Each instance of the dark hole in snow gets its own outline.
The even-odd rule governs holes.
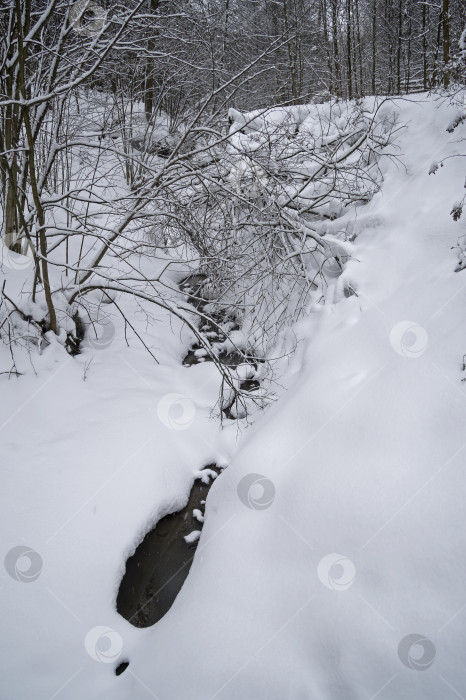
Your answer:
[[[115,669],[115,675],[118,676],[122,674],[128,667],[129,665],[129,661],[122,661]]]
[[[203,505],[214,479],[210,478],[209,483],[205,483],[198,478],[193,484],[187,505],[180,511],[163,517],[150,532],[148,532],[133,554],[126,562],[126,570],[121,582],[116,603],[118,613],[136,627],[144,628],[155,624],[168,612],[187,578],[199,540],[188,543],[183,539],[195,531],[201,530],[202,524],[192,515],[195,509],[204,511]],[[209,464],[203,469],[209,469],[219,474],[221,469],[215,464]]]

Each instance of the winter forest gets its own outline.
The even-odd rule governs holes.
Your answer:
[[[466,700],[466,597],[465,437],[466,401],[466,218],[466,2],[457,0],[0,0],[0,378],[1,568],[0,700]]]

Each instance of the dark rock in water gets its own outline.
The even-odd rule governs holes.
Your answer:
[[[198,543],[198,540],[187,543],[185,538],[194,531],[201,530],[202,524],[193,515],[193,509],[204,511],[203,503],[214,480],[206,478],[207,483],[198,479],[194,482],[187,505],[176,513],[164,516],[144,538],[134,553],[126,562],[126,570],[120,585],[116,603],[117,612],[136,627],[148,627],[159,621],[169,610],[188,575]],[[214,464],[209,464],[203,469],[210,469],[219,475],[220,469]]]
[[[201,330],[211,344],[213,350],[222,364],[233,368],[245,361],[245,357],[238,351],[225,352],[221,345],[231,331],[239,330],[238,324],[228,319],[227,314],[217,313],[208,314],[214,323],[205,320],[201,326]],[[181,291],[188,295],[188,302],[202,313],[205,308],[212,301],[204,297],[203,289],[208,280],[205,275],[199,274],[190,276],[180,283]],[[181,363],[186,367],[205,362],[213,361],[208,352],[196,342],[189,350]]]
[[[129,665],[129,661],[122,661],[115,669],[115,675],[118,676],[122,674],[128,667]]]
[[[221,363],[226,366],[233,368],[235,368],[239,365],[248,362],[248,358],[241,353],[235,350],[236,351],[219,353],[218,357]]]
[[[185,366],[190,366],[201,363],[207,361],[213,361],[212,357],[198,344],[192,346],[183,360],[182,364]],[[195,354],[198,352],[204,350],[202,355]]]
[[[201,364],[204,362],[212,362],[213,360],[211,355],[205,350],[202,355],[196,354],[203,349],[197,344],[192,346],[184,358],[182,364],[185,366],[191,366],[197,364]],[[231,352],[218,352],[218,359],[220,363],[231,368],[235,368],[240,364],[247,362],[249,359],[236,350]]]
[[[258,380],[252,379],[248,379],[250,380],[245,380],[240,383],[240,390],[249,392],[257,390],[260,386],[260,382]]]
[[[260,363],[264,362],[264,359],[251,356],[247,351],[241,348],[230,350],[231,344],[225,348],[224,341],[228,339],[229,334],[240,329],[238,323],[230,317],[227,311],[213,314],[208,314],[210,301],[206,298],[205,286],[210,282],[204,274],[187,276],[180,284],[181,291],[188,295],[188,302],[201,312],[205,312],[213,321],[203,320],[200,328],[210,345],[213,353],[221,364],[233,370],[240,365],[248,364],[255,374]],[[183,366],[190,367],[194,365],[214,361],[210,353],[198,343],[190,347],[182,362]],[[222,408],[223,415],[229,419],[244,418],[247,412],[244,400],[232,396],[230,401]],[[242,380],[239,387],[242,392],[253,395],[261,387],[258,379],[249,378]]]

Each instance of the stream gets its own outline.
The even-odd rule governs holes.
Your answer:
[[[125,573],[121,581],[116,602],[117,611],[134,626],[142,628],[154,625],[168,612],[187,578],[197,547],[202,526],[206,499],[212,483],[222,470],[215,464],[207,464],[194,482],[186,506],[177,512],[163,516],[145,536],[132,555],[127,559]],[[212,317],[213,323],[202,320],[200,329],[211,345],[220,362],[232,369],[241,367],[239,389],[252,394],[260,389],[259,366],[263,360],[249,356],[235,349],[231,350],[226,344],[231,333],[241,330],[236,322],[226,311],[211,313],[207,306],[213,302],[204,290],[208,284],[208,277],[197,274],[188,277],[180,283],[180,290],[187,295],[188,301],[195,309]],[[195,343],[189,349],[183,361],[184,367],[190,367],[212,359],[203,347]],[[225,404],[222,409],[225,417],[233,419],[240,417],[234,400],[229,404]]]

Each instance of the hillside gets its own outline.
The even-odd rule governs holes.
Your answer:
[[[381,155],[379,187],[370,200],[326,218],[319,235],[347,252],[342,272],[319,283],[307,310],[275,348],[285,349],[270,375],[259,377],[274,401],[256,403],[246,419],[213,415],[222,378],[212,361],[183,366],[183,359],[196,337],[162,307],[148,318],[138,298],[127,298],[123,308],[134,329],[113,315],[101,342],[85,341],[74,358],[50,332],[43,353],[18,353],[16,367],[21,376],[1,376],[3,452],[2,556],[23,545],[40,555],[29,567],[33,580],[24,583],[9,562],[2,578],[3,620],[1,697],[10,700],[147,700],[250,700],[453,699],[466,695],[463,652],[466,641],[464,486],[466,388],[462,359],[466,349],[465,305],[466,271],[456,271],[464,223],[449,216],[452,205],[463,196],[465,120],[451,133],[446,131],[462,107],[425,93],[389,101],[399,126],[389,155]],[[200,540],[190,573],[171,610],[154,626],[139,630],[118,614],[114,606],[127,559],[160,518],[183,507],[198,473],[214,462],[221,471],[209,492]],[[17,263],[2,268],[7,287],[20,297],[29,272]],[[180,267],[165,278],[171,300],[186,299],[177,287],[185,273]],[[10,366],[9,347],[1,346],[2,369]],[[116,677],[114,668],[127,659],[129,667]],[[237,334],[230,351],[245,341]],[[242,330],[251,339],[254,323]],[[157,364],[143,345],[153,348]]]

